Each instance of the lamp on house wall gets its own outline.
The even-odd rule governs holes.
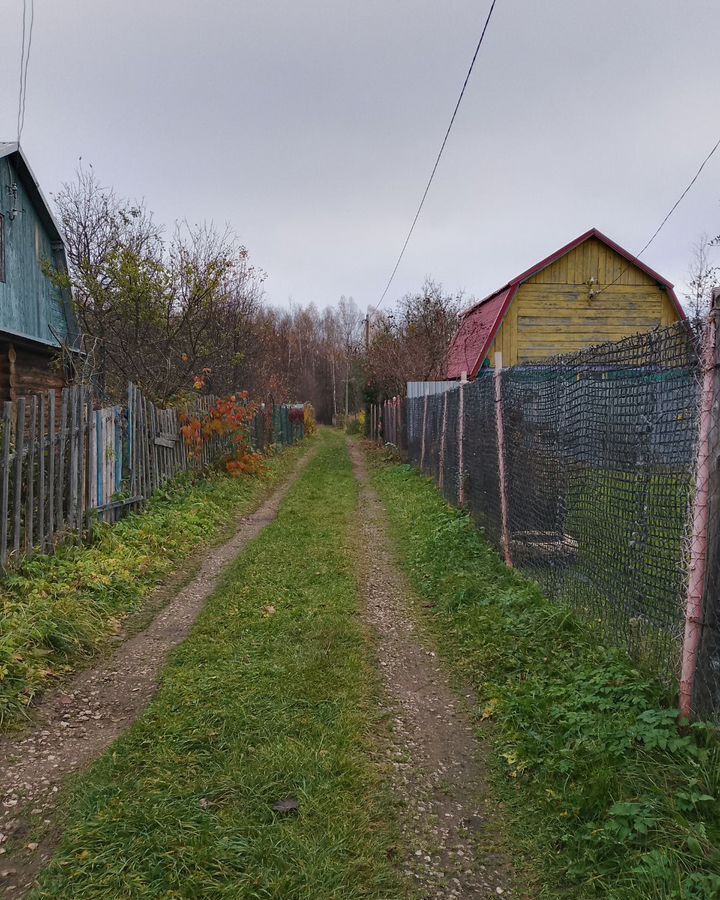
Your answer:
[[[7,190],[10,195],[12,203],[12,207],[7,213],[10,221],[14,220],[20,212],[20,211],[17,207],[18,187],[16,182],[12,182],[7,185]]]

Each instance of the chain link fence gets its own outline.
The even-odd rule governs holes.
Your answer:
[[[405,400],[407,459],[433,479],[451,504],[464,506],[505,560],[537,581],[550,598],[570,606],[604,632],[605,637],[660,674],[666,682],[688,692],[694,712],[720,716],[720,400],[716,340],[707,326],[704,357],[700,340],[684,322],[569,355],[503,369],[484,369],[476,380],[438,394]]]

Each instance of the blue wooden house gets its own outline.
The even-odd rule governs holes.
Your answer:
[[[48,273],[52,269],[67,272],[66,251],[60,230],[19,145],[0,142],[0,400],[14,400],[19,397],[63,387],[70,376],[65,369],[60,348],[64,347],[72,352],[78,349],[79,331],[72,307],[69,290],[60,289]]]

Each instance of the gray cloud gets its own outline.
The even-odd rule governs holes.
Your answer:
[[[182,218],[230,222],[268,273],[268,296],[274,302],[334,303],[342,292],[365,304],[378,299],[402,243],[443,134],[487,10],[485,2],[410,0],[231,2],[227,0],[79,0],[50,3],[38,0],[23,144],[46,192],[71,176],[79,156],[94,164],[100,177],[128,196],[143,196],[162,222]],[[448,287],[481,296],[593,224],[633,251],[643,245],[716,138],[718,81],[716,51],[720,14],[716,0],[551,0],[500,0],[432,192],[389,297],[414,289],[430,273]],[[682,282],[693,241],[701,231],[720,232],[720,157],[716,158],[644,259],[672,280]],[[18,1],[5,11],[1,39],[0,138],[14,139],[21,7]]]

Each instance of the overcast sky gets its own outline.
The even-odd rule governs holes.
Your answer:
[[[412,219],[476,44],[489,4],[481,0],[36,0],[23,146],[46,194],[71,178],[79,157],[93,164],[100,179],[126,197],[143,198],[163,224],[184,218],[231,224],[267,275],[269,302],[334,304],[341,294],[352,295],[363,307],[378,300]],[[426,274],[470,296],[482,296],[592,225],[634,252],[642,247],[720,134],[719,0],[499,0],[432,191],[388,299],[419,287]],[[693,243],[701,232],[720,233],[720,151],[643,259],[681,287]],[[22,1],[4,0],[0,47],[0,140],[15,140]]]

